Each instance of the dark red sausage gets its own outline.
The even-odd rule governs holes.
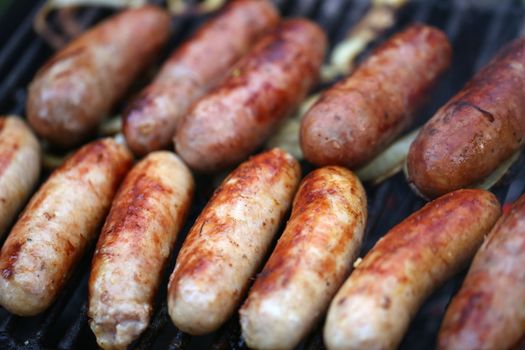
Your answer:
[[[174,53],[162,67],[154,82],[144,89],[123,114],[124,132],[127,143],[136,154],[142,155],[155,150],[166,148],[170,145],[179,121],[188,111],[191,104],[221,82],[233,64],[255,44],[260,37],[276,27],[280,17],[270,1],[252,0],[238,0],[232,2],[219,14],[204,25],[194,36],[178,49]]]
[[[513,42],[504,48],[496,58],[478,73],[461,91],[439,110],[425,125],[411,147],[408,158],[408,172],[410,181],[426,196],[433,197],[461,188],[471,186],[482,180],[495,170],[501,163],[523,147],[525,140],[525,38]]]
[[[471,267],[461,289],[453,299],[446,313],[439,336],[439,349],[484,350],[510,349],[525,336],[525,272],[523,268],[525,264],[525,194],[514,205],[510,212],[505,215],[493,229],[475,257]]]
[[[326,46],[326,38],[321,29],[314,23],[303,19],[292,19],[282,23],[276,32],[263,38],[256,46],[234,69],[224,83],[211,93],[195,104],[190,113],[183,120],[175,136],[175,145],[177,151],[189,166],[198,171],[214,171],[240,162],[264,142],[278,126],[298,105],[316,80],[323,60]]]
[[[451,47],[444,33],[437,29],[426,25],[416,24],[396,35],[379,47],[368,59],[363,62],[353,74],[324,93],[320,100],[308,111],[302,123],[300,137],[302,149],[306,159],[317,165],[327,165],[334,164],[357,168],[368,162],[396,138],[412,121],[417,111],[425,101],[430,90],[448,67],[451,59]]]

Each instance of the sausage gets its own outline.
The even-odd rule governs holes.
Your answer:
[[[379,241],[356,268],[332,301],[324,328],[324,339],[328,349],[395,349],[401,341],[413,316],[428,295],[466,264],[482,243],[484,235],[490,230],[500,215],[500,206],[494,195],[489,192],[481,190],[460,190],[438,198],[413,214],[392,229]]]
[[[350,171],[340,167],[330,166],[313,171],[303,181],[295,197],[291,217],[269,260],[251,288],[248,298],[240,310],[240,319],[243,337],[250,348],[259,349],[293,349],[325,312],[332,298],[345,279],[360,249],[363,238],[367,215],[367,205],[366,194],[357,177]]]
[[[300,167],[296,160],[289,154],[279,149],[274,149],[253,157],[242,164],[225,179],[197,219],[190,231],[180,251],[175,268],[170,278],[168,289],[168,311],[174,323],[180,330],[195,335],[211,332],[219,328],[233,313],[244,294],[250,279],[258,269],[283,218],[291,203],[300,178]]]
[[[153,309],[154,297],[159,285],[165,265],[175,243],[177,235],[185,220],[194,190],[194,182],[191,173],[178,157],[171,153],[162,151],[151,153],[131,170],[118,191],[102,231],[93,260],[89,284],[89,303],[88,312],[90,326],[96,336],[99,346],[105,349],[125,349],[148,325]]]
[[[174,139],[177,152],[192,169],[203,172],[215,171],[239,163],[264,142],[278,126],[298,105],[316,81],[326,48],[326,38],[321,29],[314,23],[303,19],[292,19],[282,23],[275,32],[261,39],[250,53],[237,64],[223,84],[197,102],[183,119]]]
[[[193,103],[218,84],[227,74],[229,70],[254,44],[261,36],[277,26],[279,19],[279,13],[269,1],[253,0],[237,0],[228,4],[221,13],[204,25],[194,36],[178,49],[174,53],[164,64],[153,83],[144,89],[132,102],[123,115],[124,132],[127,143],[135,154],[143,155],[152,151],[169,147],[180,119],[186,114]]]
[[[353,74],[326,91],[319,100],[306,114],[301,124],[300,135],[300,142],[305,158],[316,165],[340,165],[349,167],[354,169],[364,165],[384,149],[411,123],[420,107],[425,103],[431,89],[450,65],[451,57],[451,47],[444,33],[433,27],[420,24],[416,24],[395,35],[375,50],[358,68]]]
[[[457,189],[471,186],[481,181],[494,171],[503,162],[524,146],[525,134],[525,37],[506,46],[495,59],[485,67],[456,95],[447,103],[427,122],[410,148],[407,163],[409,179],[418,190],[428,197],[434,197]]]
[[[0,233],[0,238],[4,235],[20,210],[29,197],[39,178],[41,167],[41,149],[37,140],[29,128],[22,119],[12,116],[8,116],[0,119]]]
[[[509,349],[525,335],[525,273],[523,269],[525,258],[523,254],[525,247],[525,194],[513,206],[510,212],[504,215],[493,229],[475,257],[461,289],[453,299],[446,313],[439,335],[439,349],[459,349],[468,350]]]
[[[149,5],[140,8],[127,10],[103,22],[76,39],[50,59],[37,73],[29,88],[26,110],[29,122],[38,135],[61,147],[71,147],[82,143],[94,130],[128,88],[137,76],[153,59],[169,36],[170,17],[166,12],[155,6]]]
[[[105,216],[118,186],[131,164],[131,155],[128,150],[110,138],[90,143],[79,150],[55,171],[32,198],[12,230],[0,252],[0,304],[10,312],[22,316],[32,316],[44,311],[55,299],[89,244],[97,236],[97,230]]]

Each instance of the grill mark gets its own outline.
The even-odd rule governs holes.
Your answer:
[[[477,105],[465,100],[462,100],[457,102],[454,106],[454,112],[461,109],[466,107],[468,108],[472,108],[476,110],[481,113],[483,117],[489,121],[491,123],[495,122],[495,118],[493,114],[484,109]]]
[[[14,244],[8,245],[6,251],[2,253],[2,257],[6,257],[5,262],[1,269],[1,275],[5,280],[11,279],[15,272],[15,265],[18,260],[19,255],[22,249],[23,244],[20,242],[15,242]]]

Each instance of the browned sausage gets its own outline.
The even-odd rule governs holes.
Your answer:
[[[289,154],[279,149],[275,149],[256,156],[243,163],[225,179],[194,224],[188,235],[178,256],[176,266],[170,278],[168,290],[168,309],[172,320],[178,328],[191,334],[204,334],[215,330],[221,326],[235,310],[244,294],[250,279],[255,273],[260,265],[279,225],[291,203],[300,178],[300,167],[296,160]]]
[[[475,257],[471,267],[461,289],[453,299],[446,313],[439,336],[439,349],[484,350],[500,350],[509,349],[525,335],[525,256],[525,194],[513,206],[510,212],[503,216],[493,229]]]
[[[54,300],[64,285],[88,245],[97,236],[97,230],[105,216],[118,186],[131,164],[131,155],[128,150],[111,139],[105,139],[85,145],[55,171],[33,197],[12,230],[0,252],[0,304],[9,311],[18,315],[26,316],[35,315],[45,310]]]
[[[395,349],[401,341],[409,325],[411,319],[427,296],[452,275],[465,265],[474,254],[500,215],[500,206],[495,196],[489,192],[481,190],[459,190],[437,199],[410,216],[392,229],[379,241],[356,268],[332,301],[325,326],[324,338],[329,350],[340,349]]]
[[[425,196],[434,197],[461,188],[471,186],[482,180],[491,173],[506,159],[523,147],[525,138],[525,37],[506,46],[495,59],[480,71],[461,91],[439,110],[425,125],[411,147],[408,157],[408,169],[409,179]]]
[[[176,150],[191,168],[200,171],[214,171],[240,162],[264,142],[264,141],[301,101],[316,80],[323,59],[326,46],[326,37],[318,25],[306,20],[294,19],[283,22],[276,32],[263,38],[247,56],[243,58],[222,85],[195,104],[178,129],[175,138]]]
[[[178,232],[183,224],[192,198],[194,183],[191,173],[178,157],[169,152],[153,152],[135,166],[125,179],[116,196],[102,231],[93,260],[89,286],[89,306],[88,313],[91,328],[96,336],[98,344],[104,349],[125,349],[148,325],[153,309],[154,296],[159,286],[162,272],[174,245]]]
[[[55,144],[64,147],[77,145],[84,141],[125,92],[136,77],[154,57],[168,37],[170,18],[166,12],[151,4],[140,8],[127,10],[101,23],[78,38],[56,54],[40,69],[29,87],[27,105],[28,120],[38,134]]]
[[[29,128],[22,119],[12,116],[0,119],[0,238],[4,235],[31,194],[39,178],[41,166],[41,149],[38,141]]]
[[[426,25],[416,24],[396,35],[379,47],[368,59],[363,62],[353,74],[324,93],[321,98],[307,113],[301,124],[300,141],[305,158],[312,163],[319,165],[337,164],[357,168],[368,162],[389,144],[410,124],[418,110],[425,101],[431,89],[450,64],[451,56],[451,47],[444,33],[437,29]]]
[[[178,49],[166,62],[152,84],[145,88],[123,114],[124,132],[127,143],[136,154],[142,155],[152,151],[169,147],[180,119],[187,113],[192,103],[218,84],[227,74],[232,65],[255,44],[262,35],[277,26],[279,19],[277,11],[269,1],[253,0],[237,0],[231,2],[222,12],[203,26],[194,36]]]
[[[302,182],[294,201],[291,217],[269,260],[250,291],[248,298],[240,311],[243,337],[251,349],[293,349],[310,330],[326,310],[333,296],[343,282],[359,252],[363,238],[367,215],[367,205],[366,194],[357,177],[348,170],[340,167],[330,166],[313,171]]]

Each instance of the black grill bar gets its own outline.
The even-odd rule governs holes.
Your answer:
[[[453,0],[414,0],[400,12],[396,26],[388,34],[416,21],[436,25],[446,31],[454,46],[454,62],[451,72],[437,90],[427,107],[421,113],[416,124],[421,124],[471,77],[473,73],[486,63],[505,42],[525,32],[525,7],[517,0],[503,0],[491,7],[475,1]],[[93,247],[83,260],[54,305],[41,316],[29,318],[17,317],[0,308],[0,349],[96,349],[96,343],[87,322],[87,285]],[[216,350],[246,348],[241,336],[238,317],[234,316],[221,330],[208,337],[191,337],[175,328],[169,318],[166,302],[166,288],[168,276],[174,267],[176,255],[186,233],[213,191],[208,178],[196,178],[198,184],[195,202],[186,225],[179,237],[176,249],[166,268],[166,272],[157,297],[156,307],[150,325],[138,341],[132,345],[131,349],[167,349],[174,350],[212,348]],[[0,33],[8,21],[18,21],[14,31],[0,46],[0,73],[5,78],[0,81],[0,111],[23,114],[26,95],[25,88],[36,71],[52,52],[32,30],[32,20],[43,0],[33,4],[27,0],[18,2],[30,10],[23,17],[11,18],[9,10],[0,20]],[[369,216],[362,256],[394,225],[425,203],[411,192],[402,173],[376,186],[366,186],[369,203]],[[314,19],[327,31],[332,48],[362,16],[369,7],[371,2],[365,0],[273,0],[285,16],[306,16]],[[401,347],[408,350],[434,347],[436,334],[449,298],[460,286],[463,276],[458,276],[446,284],[425,303],[416,317]],[[525,160],[522,156],[503,181],[494,190],[498,197],[506,202],[514,200],[525,190]],[[173,20],[173,35],[165,56],[203,22],[203,18],[178,17]],[[306,350],[322,348],[322,321],[298,348]],[[79,21],[87,26],[106,15],[109,11],[96,9],[84,9],[79,12]],[[303,164],[304,173],[310,168]],[[384,35],[377,42],[384,40],[388,35]]]
[[[58,350],[67,350],[74,349],[77,343],[80,332],[87,326],[87,301],[84,301],[78,316],[68,329],[66,331],[63,337],[60,341],[58,345]]]

